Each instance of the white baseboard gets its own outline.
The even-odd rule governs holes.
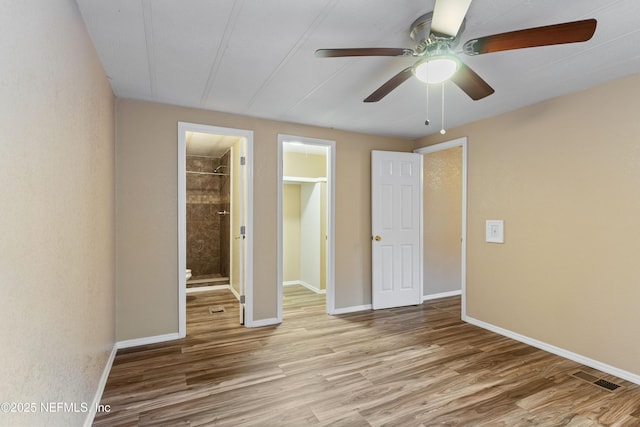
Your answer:
[[[462,294],[462,290],[454,290],[456,291],[451,291],[433,294],[425,295],[423,295],[422,299],[423,303],[424,301],[437,299],[449,297],[453,296],[457,296]]]
[[[121,349],[138,346],[158,343],[176,340],[181,338],[178,333],[167,334],[154,336],[135,339],[120,341],[116,343],[118,349]]]
[[[222,277],[218,278],[200,279],[193,280],[189,280],[185,283],[190,284],[198,284],[207,283],[224,282],[228,282],[230,278],[226,277]]]
[[[255,320],[250,324],[245,324],[246,328],[250,328],[268,326],[280,324],[281,322],[276,318],[269,318],[265,319]]]
[[[83,425],[86,427],[91,427],[93,423],[96,413],[97,408],[100,403],[108,377],[116,355],[118,348],[115,342],[106,364],[102,374],[95,394],[92,402],[88,409],[87,417]]]
[[[301,280],[299,282],[300,286],[301,285],[317,294],[326,294],[326,289],[324,290],[319,289],[308,283]]]
[[[299,281],[295,280],[293,281],[283,281],[283,286],[288,286],[299,285],[300,283]]]
[[[367,305],[354,306],[334,309],[334,311],[330,314],[334,315],[351,313],[356,312],[369,310],[373,309],[371,304],[367,304]]]
[[[196,293],[209,291],[218,290],[230,289],[230,285],[210,285],[206,286],[203,286],[191,288],[186,288],[186,294]]]
[[[293,281],[285,281],[283,282],[283,286],[301,285],[302,286],[312,291],[317,294],[326,294],[326,289],[319,289],[308,283],[304,281],[300,280],[297,280]]]
[[[482,328],[546,351],[576,362],[590,367],[636,384],[640,385],[640,375],[635,374],[615,367],[584,356],[529,337],[511,331],[479,320],[465,315],[462,320],[474,325]]]
[[[230,283],[226,285],[214,285],[204,286],[192,288],[186,288],[186,294],[189,294],[203,292],[218,290],[230,290],[239,302],[240,296],[236,289],[232,287]]]
[[[236,289],[230,284],[229,283],[228,288],[231,291],[238,301],[240,301],[240,295]]]

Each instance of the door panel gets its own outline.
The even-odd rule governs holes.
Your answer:
[[[420,272],[421,264],[421,225],[420,220],[421,208],[421,166],[422,158],[419,154],[394,152],[372,151],[372,280],[373,284],[372,295],[372,304],[374,309],[419,304],[421,300]]]

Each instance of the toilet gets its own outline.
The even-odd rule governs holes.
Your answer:
[[[188,281],[192,276],[191,270],[190,269],[186,269],[186,281]]]

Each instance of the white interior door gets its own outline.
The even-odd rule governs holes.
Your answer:
[[[422,156],[414,153],[372,151],[372,307],[378,309],[418,304],[422,303],[421,288],[421,269],[422,257],[421,253],[422,171]]]

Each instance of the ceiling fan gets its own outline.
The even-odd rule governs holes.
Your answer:
[[[494,89],[469,67],[454,53],[454,48],[460,43],[460,35],[464,31],[465,17],[472,0],[436,0],[434,10],[421,16],[411,24],[409,36],[415,43],[415,48],[355,48],[319,49],[314,53],[318,57],[385,56],[399,56],[420,58],[417,62],[401,71],[386,82],[364,100],[364,102],[378,102],[413,75],[425,83],[440,83],[449,79],[474,100],[480,100],[494,93]],[[468,55],[478,55],[495,52],[542,46],[554,45],[587,41],[593,36],[598,22],[594,19],[583,20],[520,30],[486,36],[470,40],[463,44],[463,52]]]

